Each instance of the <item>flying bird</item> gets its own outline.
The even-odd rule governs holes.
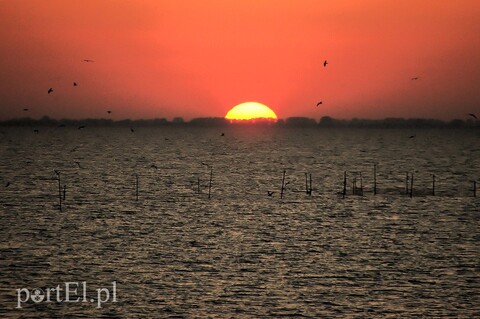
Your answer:
[[[82,62],[88,62],[86,63],[92,62],[96,62],[94,60],[88,59],[83,59]]]
[[[267,191],[268,196],[272,196],[274,193],[274,191]]]
[[[108,111],[107,109],[107,113],[110,114],[113,112],[109,110]]]
[[[86,128],[84,127],[86,126],[82,125],[78,127],[78,130]]]
[[[78,166],[79,170],[80,169],[82,168],[80,164],[80,162],[76,161],[75,162]]]
[[[225,136],[225,132],[224,134],[222,131],[221,136]]]
[[[409,136],[409,138],[415,138],[416,136],[417,135],[413,135]]]
[[[77,86],[77,83],[75,82],[73,82],[73,86]]]
[[[477,120],[478,120],[478,118],[475,114],[471,113],[467,114],[472,117]]]
[[[134,130],[133,127],[132,129],[131,127],[130,130],[133,134]]]
[[[202,161],[201,164],[207,166],[208,168],[212,168],[209,164]]]
[[[324,67],[327,67],[325,66],[329,63],[328,62],[326,59],[323,64]]]
[[[418,80],[420,78],[418,77],[412,77],[411,80]]]
[[[34,129],[34,133],[39,133],[39,130],[38,129]]]
[[[49,88],[48,93],[49,94],[53,92],[53,88]]]
[[[60,175],[60,172],[56,170],[54,170],[54,171],[56,175]]]
[[[24,108],[23,111],[29,111],[29,109],[28,108]]]
[[[322,104],[323,104],[323,101],[319,101],[316,105],[317,107]]]

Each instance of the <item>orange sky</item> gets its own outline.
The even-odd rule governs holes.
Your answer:
[[[109,117],[105,110],[111,109],[113,119],[183,116],[186,120],[194,117],[223,116],[234,105],[247,101],[258,101],[271,107],[279,117],[305,116],[317,119],[325,115],[340,118],[426,117],[442,119],[465,118],[466,113],[480,113],[480,0],[408,0],[396,1],[374,0],[126,0],[0,0],[0,119],[24,116],[64,118]],[[84,63],[81,59],[94,59],[95,63]],[[322,64],[326,58],[330,62],[325,69]],[[55,89],[51,95],[46,94],[49,87]],[[421,77],[416,82],[410,79],[416,76]],[[324,104],[315,107],[321,99]]]

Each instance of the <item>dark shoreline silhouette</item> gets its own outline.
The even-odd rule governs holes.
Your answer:
[[[280,127],[299,127],[348,128],[480,128],[480,121],[468,118],[466,119],[455,119],[448,121],[444,121],[435,119],[413,118],[357,119],[337,119],[327,116],[322,117],[319,121],[311,118],[303,117],[291,117],[284,119],[280,119],[276,122],[268,119],[257,119],[254,121],[232,121],[219,117],[211,117],[195,118],[187,122],[180,117],[175,117],[171,122],[164,118],[130,120],[132,119],[115,120],[102,118],[98,119],[91,118],[78,120],[74,119],[64,119],[58,120],[45,116],[39,119],[33,119],[29,117],[17,118],[0,121],[0,126],[5,127],[9,126],[40,127],[55,127],[59,128],[70,127],[78,128],[79,126],[88,127],[141,127],[174,126],[219,127],[233,125],[246,125]]]

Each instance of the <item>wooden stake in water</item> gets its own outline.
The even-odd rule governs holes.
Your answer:
[[[310,196],[311,196],[312,192],[312,174],[305,173],[305,180],[306,194]]]
[[[211,196],[212,180],[213,176],[213,166],[209,167],[211,168],[210,172],[209,187],[208,197],[210,200]]]
[[[477,188],[476,185],[476,181],[473,181],[473,196],[476,197],[476,192]]]
[[[435,174],[432,174],[432,196],[435,196]]]
[[[375,195],[377,194],[377,190],[376,177],[376,164],[374,164],[374,184],[373,188],[374,194]]]
[[[311,197],[313,189],[312,188],[312,174],[309,174],[309,180],[310,184],[309,189],[309,194]]]
[[[347,173],[348,172],[344,171],[344,175],[343,188],[343,198],[345,198],[347,189]]]
[[[59,208],[61,212],[62,210],[62,196],[61,181],[60,172],[57,172],[56,170],[56,172],[58,176],[58,183],[59,199]]]
[[[64,185],[63,188],[63,201],[65,201],[66,197],[66,185]]]
[[[353,179],[352,184],[352,194],[355,195],[356,195],[356,175]]]
[[[363,196],[363,179],[361,171],[360,174],[360,195]]]
[[[408,195],[409,193],[409,174],[410,173],[406,172],[405,188],[405,194]]]
[[[308,173],[305,173],[305,190],[307,195],[309,194],[308,181]]]
[[[414,197],[413,196],[413,186],[414,176],[413,171],[411,175],[410,186],[410,198]]]
[[[198,176],[197,181],[197,193],[200,193],[200,179]]]
[[[139,195],[139,181],[138,174],[135,174],[136,182],[136,201],[138,201]]]
[[[282,180],[281,191],[281,199],[283,199],[283,195],[285,187],[285,181],[286,171],[284,168]]]

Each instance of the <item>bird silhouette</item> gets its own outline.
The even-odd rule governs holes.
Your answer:
[[[28,108],[24,108],[23,111],[29,111],[29,109]]]
[[[474,114],[473,113],[469,113],[468,115],[477,120],[478,120],[478,117]]]
[[[80,168],[82,168],[80,164],[80,162],[76,161],[74,162],[77,164],[78,168],[82,169]]]
[[[107,109],[107,113],[110,114],[113,112],[109,110],[108,111]]]
[[[88,59],[83,59],[82,62],[88,62],[86,63],[96,62],[94,60]]]
[[[54,171],[56,175],[60,175],[60,172],[56,170],[54,170]]]
[[[274,193],[274,191],[267,191],[268,196],[270,196],[271,197]]]
[[[418,80],[420,78],[418,77],[412,77],[411,80]]]
[[[132,133],[135,132],[133,128],[130,128],[130,130]]]
[[[78,127],[78,130],[86,128],[84,127],[86,126],[82,125]]]
[[[323,101],[319,101],[316,105],[317,107],[322,104],[323,104]]]
[[[158,169],[158,167],[154,164],[153,164],[149,167],[156,169]]]
[[[415,138],[416,136],[417,135],[413,135],[409,136],[409,138]]]
[[[34,129],[34,133],[39,133],[39,130],[38,129]]]
[[[324,67],[327,67],[325,66],[329,63],[328,62],[326,59],[323,64]]]
[[[53,92],[53,88],[49,88],[48,93],[49,94]]]
[[[225,132],[224,134],[222,131],[221,136],[225,136]]]
[[[77,83],[75,82],[73,82],[73,86],[77,86]]]

